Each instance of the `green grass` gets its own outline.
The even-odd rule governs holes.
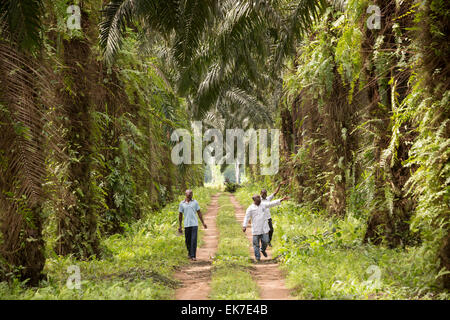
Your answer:
[[[348,216],[343,219],[332,219],[323,212],[312,211],[307,205],[300,205],[290,201],[270,210],[274,224],[273,255],[278,257],[283,270],[287,275],[287,285],[298,299],[449,299],[450,295],[432,286],[436,276],[430,253],[420,246],[392,249],[381,246],[375,246],[362,243],[365,223],[364,219]],[[251,195],[257,193],[261,186],[253,185],[238,190],[236,196],[242,205],[246,206],[251,203]]]
[[[250,273],[251,264],[251,260],[249,252],[249,243],[238,222],[235,217],[234,208],[231,203],[228,195],[224,194],[219,197],[219,210],[217,218],[217,224],[219,231],[219,241],[218,250],[213,262],[213,269],[210,298],[216,300],[229,300],[234,299],[239,300],[246,299],[250,300],[259,299],[259,294],[257,285],[253,280]]]
[[[182,197],[171,203],[158,212],[148,212],[145,217],[129,226],[124,234],[111,236],[101,240],[104,254],[102,259],[95,259],[87,261],[80,261],[70,257],[63,257],[55,255],[47,258],[44,271],[47,275],[47,279],[41,282],[39,288],[28,288],[19,282],[12,283],[0,282],[0,299],[174,299],[174,291],[179,284],[173,279],[174,267],[188,263],[184,241],[184,237],[177,235],[178,219],[178,204]],[[66,284],[67,280],[70,275],[66,270],[71,264],[80,267],[81,289],[69,289]],[[194,197],[200,204],[204,212],[212,196],[217,190],[205,188],[195,188]]]

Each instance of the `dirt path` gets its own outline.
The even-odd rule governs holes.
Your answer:
[[[182,287],[176,290],[175,295],[175,299],[180,300],[204,300],[208,299],[210,289],[211,269],[212,258],[217,250],[218,242],[218,232],[216,224],[216,217],[219,209],[218,202],[218,194],[212,197],[211,202],[206,211],[203,212],[204,221],[208,228],[204,230],[203,241],[203,245],[197,248],[197,261],[193,262],[183,268],[175,274],[175,279],[176,279],[182,282]]]
[[[268,255],[267,259],[261,255],[261,260],[258,264],[254,263],[254,270],[252,273],[253,278],[257,283],[260,289],[260,296],[262,300],[287,300],[292,299],[285,285],[284,278],[278,268],[278,264],[272,258],[270,247],[266,251]],[[239,203],[235,197],[231,196],[231,201],[235,208],[235,214],[238,221],[242,225],[245,215],[245,210]],[[254,253],[252,245],[251,247],[252,239],[251,229],[250,226],[247,230],[246,234],[249,241],[249,248],[251,256],[254,260]]]
[[[216,254],[218,243],[218,230],[216,224],[216,218],[219,209],[218,200],[219,194],[213,196],[210,204],[204,214],[204,219],[209,229],[204,230],[203,241],[203,246],[197,249],[197,261],[191,262],[176,273],[174,278],[182,283],[182,287],[176,290],[175,295],[175,299],[180,300],[207,300],[210,291],[211,269],[212,257]],[[252,273],[253,278],[257,283],[260,289],[260,297],[264,300],[287,300],[293,298],[289,295],[289,291],[285,286],[284,279],[275,260],[272,259],[270,248],[267,248],[268,258],[262,257],[260,263],[254,265],[254,269]],[[230,199],[235,209],[235,215],[241,225],[245,215],[245,209],[238,202],[233,195]],[[246,233],[249,243],[249,250],[252,258],[254,256],[253,249],[251,245],[252,238],[251,231],[249,227]]]

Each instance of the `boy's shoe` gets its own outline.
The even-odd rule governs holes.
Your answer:
[[[261,253],[265,256],[263,257],[267,257],[267,255],[266,251],[262,251],[261,249]]]
[[[256,261],[257,263],[260,262],[260,258],[256,258]]]

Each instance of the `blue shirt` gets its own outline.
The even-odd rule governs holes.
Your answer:
[[[184,200],[180,203],[179,208],[179,212],[184,214],[184,225],[185,229],[187,227],[198,226],[197,213],[198,210],[200,210],[200,206],[196,200],[191,200],[190,202],[186,202],[186,200]]]

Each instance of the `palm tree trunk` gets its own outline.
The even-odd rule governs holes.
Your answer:
[[[403,132],[400,136],[398,145],[395,149],[389,151],[396,154],[388,157],[381,155],[388,150],[392,137],[391,131],[392,123],[391,118],[395,108],[392,102],[392,91],[395,90],[396,98],[400,104],[407,94],[409,71],[401,70],[395,67],[398,61],[392,59],[388,65],[384,67],[383,75],[374,70],[366,70],[369,84],[368,95],[368,101],[371,105],[369,113],[370,119],[376,120],[372,126],[375,133],[374,144],[374,158],[375,166],[374,175],[375,189],[372,215],[369,218],[364,240],[379,244],[384,238],[389,245],[393,247],[404,244],[411,240],[408,221],[414,208],[414,201],[405,192],[404,187],[410,175],[410,169],[403,166],[402,160],[408,160],[408,154],[413,137],[406,132],[413,130],[406,122],[402,127]],[[384,0],[375,2],[386,13],[383,17],[383,29],[378,32],[367,29],[363,52],[376,52],[374,47],[377,36],[383,36],[383,43],[378,50],[393,51],[408,47],[409,42],[408,37],[401,35],[402,42],[397,41],[392,27],[394,23],[398,24],[403,32],[412,25],[413,21],[411,16],[406,13],[410,10],[410,3],[405,3],[398,7],[393,0]],[[387,205],[386,188],[392,195],[393,199],[390,210]],[[390,72],[386,73],[391,64]],[[371,57],[371,60],[376,62],[375,58]],[[393,156],[396,161],[391,161]]]
[[[65,78],[69,79],[69,85],[64,96],[65,104],[68,114],[68,138],[71,157],[69,168],[70,192],[75,197],[75,204],[66,207],[66,213],[64,217],[59,217],[58,226],[59,239],[55,249],[58,254],[64,255],[73,254],[80,258],[87,258],[92,255],[99,255],[99,240],[97,234],[97,213],[95,209],[94,192],[92,186],[93,182],[90,175],[93,168],[92,161],[92,121],[91,116],[93,104],[95,100],[97,80],[96,76],[101,67],[99,63],[95,61],[91,51],[93,44],[86,38],[81,39],[75,38],[63,41],[63,61],[66,67]],[[90,21],[88,16],[82,11],[82,22],[83,32],[88,34],[95,25]]]
[[[45,261],[44,252],[44,242],[42,236],[42,219],[41,215],[43,198],[42,191],[42,185],[45,172],[45,161],[43,125],[41,103],[45,95],[40,89],[44,82],[40,79],[34,59],[27,55],[20,53],[13,47],[5,43],[0,43],[0,106],[6,106],[0,110],[0,126],[1,130],[0,143],[0,260],[0,278],[8,278],[7,274],[16,275],[22,280],[28,279],[28,285],[36,285],[41,278]]]

